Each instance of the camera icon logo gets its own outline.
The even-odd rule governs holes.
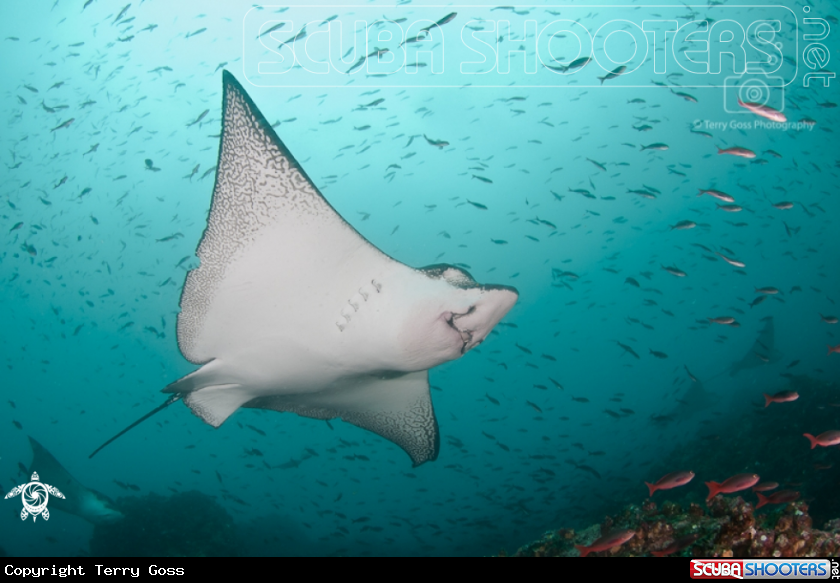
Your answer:
[[[724,79],[723,88],[723,100],[724,112],[735,114],[747,114],[752,113],[747,109],[740,106],[739,102],[767,106],[779,112],[784,111],[785,103],[785,81],[782,77],[760,73],[745,73],[740,75],[729,76]]]

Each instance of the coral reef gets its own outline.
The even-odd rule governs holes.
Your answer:
[[[836,557],[840,552],[840,519],[828,522],[822,530],[812,529],[812,520],[808,513],[808,504],[800,501],[777,506],[773,511],[756,514],[752,504],[739,497],[716,496],[705,507],[692,503],[686,509],[668,501],[658,506],[652,501],[626,507],[621,513],[581,532],[565,529],[549,532],[540,539],[520,548],[513,556],[579,556],[574,544],[589,545],[604,534],[619,529],[632,529],[636,534],[624,544],[601,552],[589,553],[594,556],[645,556],[651,554],[696,557],[787,557]]]
[[[818,380],[805,376],[786,375],[781,387],[766,387],[769,394],[780,390],[795,391],[801,396],[794,402],[769,404],[756,396],[751,407],[733,409],[715,419],[705,419],[693,443],[664,452],[657,464],[645,470],[648,476],[656,477],[680,470],[692,470],[699,478],[681,488],[655,494],[657,501],[667,495],[672,501],[655,503],[650,497],[640,504],[645,486],[642,482],[609,500],[602,500],[590,510],[603,516],[624,505],[624,510],[601,523],[578,531],[568,528],[546,533],[543,538],[520,548],[514,556],[580,556],[575,544],[585,548],[609,533],[631,528],[636,534],[623,544],[606,550],[590,552],[595,556],[621,556],[760,557],[836,557],[840,552],[840,518],[840,500],[837,496],[837,447],[811,449],[803,433],[838,428],[840,384]],[[705,480],[722,479],[742,472],[759,473],[763,481],[776,482],[780,496],[802,493],[797,501],[781,504],[766,503],[758,512],[755,507],[761,500],[756,493],[745,491],[739,496],[717,496],[705,502],[709,490],[701,484]],[[822,530],[814,529],[812,523],[824,523]],[[770,488],[762,496],[771,496],[775,488]]]
[[[224,556],[237,556],[239,547],[233,521],[229,514],[209,496],[196,491],[191,491],[166,497],[155,494],[139,497],[120,498],[115,505],[126,518],[115,524],[96,526],[90,544],[91,556],[151,557]]]
[[[749,391],[752,400],[705,419],[686,433],[685,442],[677,446],[663,446],[656,461],[644,470],[644,476],[634,476],[639,485],[628,482],[628,487],[613,493],[608,499],[590,499],[587,503],[587,512],[575,526],[590,524],[626,505],[638,504],[648,492],[641,480],[651,480],[679,470],[692,470],[697,476],[687,486],[654,494],[654,500],[667,498],[687,508],[691,503],[703,504],[709,490],[702,483],[711,480],[721,481],[738,473],[758,473],[763,481],[779,482],[779,490],[793,490],[801,493],[800,499],[808,503],[809,512],[815,524],[823,524],[840,516],[840,497],[836,496],[840,464],[838,447],[819,447],[813,450],[804,434],[840,428],[840,383],[815,379],[805,375],[787,375],[778,382]],[[800,396],[798,400],[788,403],[774,403],[766,407],[762,391],[771,394],[780,391],[796,391]],[[758,503],[754,493],[743,494],[747,500]],[[771,507],[765,505],[760,512]],[[773,490],[762,494],[771,495]]]

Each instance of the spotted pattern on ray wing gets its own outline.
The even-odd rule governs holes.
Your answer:
[[[346,407],[337,409],[303,404],[298,400],[293,400],[283,396],[259,397],[245,404],[245,408],[271,409],[280,412],[290,412],[301,416],[322,420],[340,418],[344,421],[377,434],[401,447],[409,456],[414,466],[437,459],[439,451],[439,431],[428,388],[428,375],[427,371],[404,375],[369,377],[372,383],[399,378],[405,385],[393,387],[389,390],[403,392],[413,386],[416,397],[410,405],[401,404],[399,409],[387,407],[383,409],[370,408],[364,409]]]
[[[341,418],[345,421],[373,432],[401,447],[410,457],[415,467],[427,461],[432,461],[437,458],[439,447],[439,432],[431,401],[427,394],[426,398],[420,397],[410,406],[403,410],[386,415],[375,411],[361,412],[343,412]]]
[[[207,226],[197,252],[202,265],[188,274],[181,297],[181,312],[178,319],[178,344],[185,358],[196,365],[208,362],[208,357],[197,353],[195,345],[218,283],[223,279],[227,268],[263,227],[270,225],[282,214],[292,214],[298,222],[317,218],[336,221],[335,228],[353,229],[343,221],[320,194],[234,77],[225,71],[224,77],[223,118],[222,138],[212,203]]]

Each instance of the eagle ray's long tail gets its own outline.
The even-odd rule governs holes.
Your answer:
[[[91,454],[90,453],[89,460],[93,457],[100,451],[108,445],[147,419],[166,408],[175,402],[181,399],[182,395],[180,394],[173,394],[161,405],[151,411],[115,435],[104,443]]]

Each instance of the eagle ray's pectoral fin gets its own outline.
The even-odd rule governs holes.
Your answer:
[[[242,386],[238,384],[223,384],[207,386],[183,396],[184,403],[190,408],[193,413],[207,423],[217,428],[233,413],[252,399],[251,395],[242,390]]]
[[[439,433],[429,391],[428,371],[406,373],[387,373],[358,377],[347,381],[332,391],[307,396],[277,396],[256,398],[244,406],[251,408],[261,408],[294,413],[304,416],[319,419],[332,419],[337,417],[347,422],[377,434],[401,447],[410,457],[415,467],[425,462],[435,460],[439,452]]]
[[[212,360],[197,370],[168,385],[162,392],[179,394],[193,413],[207,423],[217,428],[234,412],[253,397],[243,390],[241,385],[226,377],[223,371],[222,363],[218,360]]]

